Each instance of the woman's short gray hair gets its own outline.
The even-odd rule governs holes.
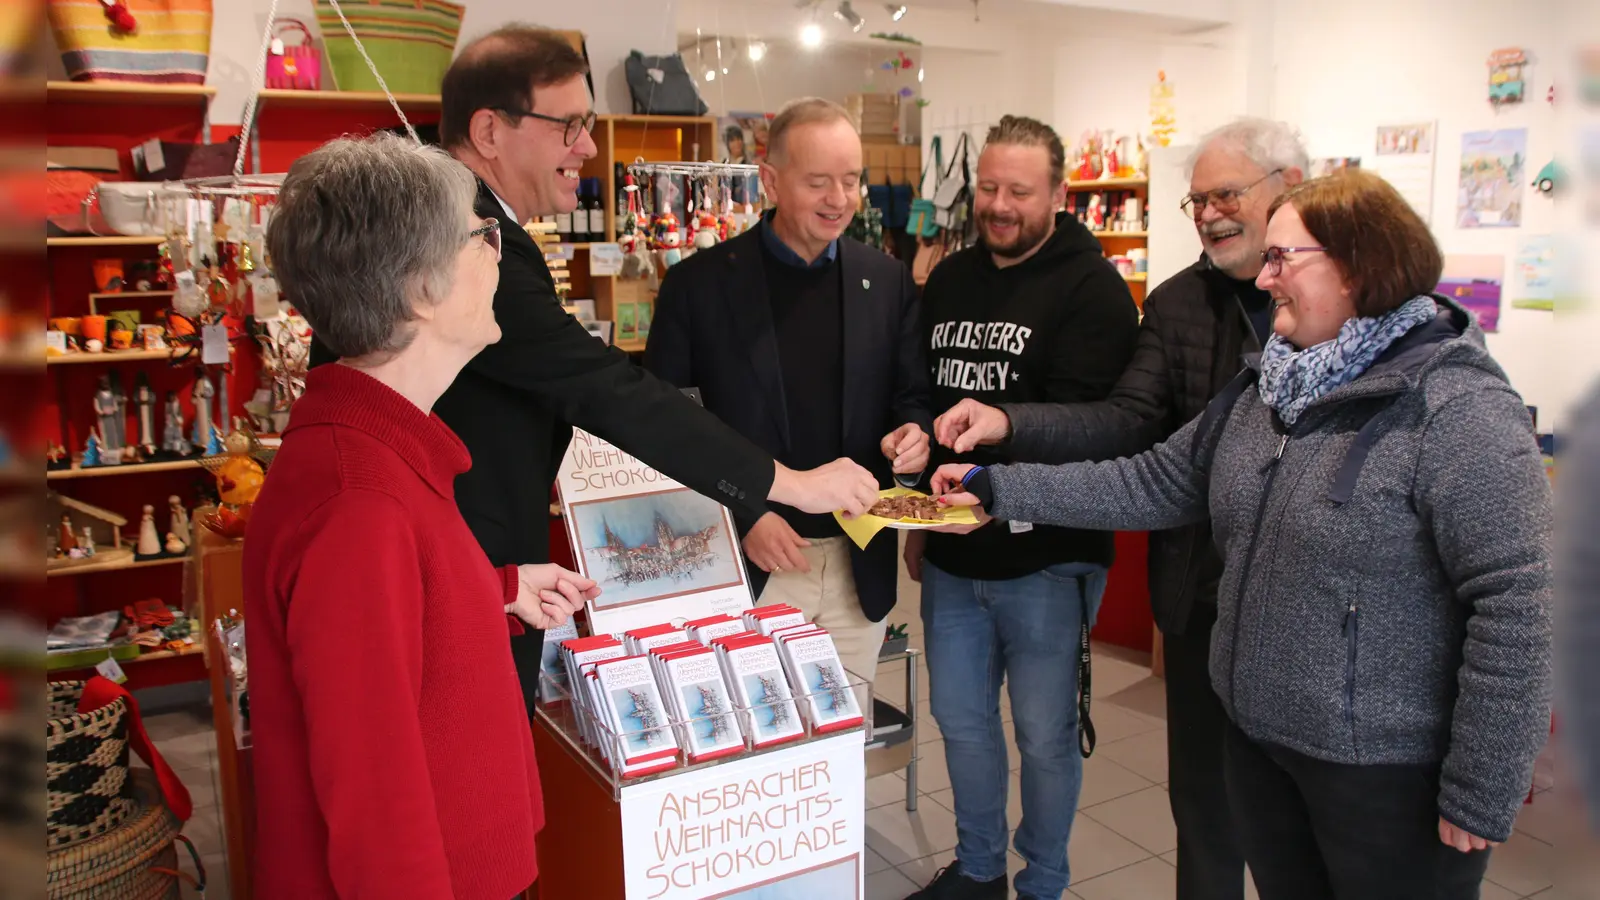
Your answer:
[[[287,172],[266,234],[271,266],[289,300],[333,352],[346,359],[402,351],[416,335],[409,326],[418,303],[436,303],[446,295],[454,275],[455,260],[471,227],[476,180],[470,171],[439,148],[424,146],[384,131],[367,137],[334,139],[297,160]]]
[[[1213,130],[1202,137],[1185,164],[1185,176],[1190,179],[1200,156],[1211,148],[1222,145],[1241,153],[1266,172],[1282,169],[1297,168],[1304,174],[1309,175],[1310,164],[1308,155],[1298,131],[1285,122],[1245,116]]]

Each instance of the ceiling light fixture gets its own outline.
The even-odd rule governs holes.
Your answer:
[[[716,76],[716,71],[713,69],[707,69],[704,76],[706,81],[711,82],[715,80]]]
[[[747,45],[747,52],[749,59],[753,62],[759,62],[764,58],[767,48],[765,42],[753,41]]]
[[[803,45],[808,48],[817,48],[822,44],[823,38],[823,33],[821,27],[815,23],[809,23],[801,29],[800,36],[800,40]]]
[[[850,0],[841,0],[834,13],[835,17],[849,25],[853,32],[858,32],[863,28],[864,20],[859,14],[854,11]]]
[[[907,7],[904,5],[898,5],[890,3],[885,5],[886,11],[890,14],[892,21],[899,21],[907,14]]]

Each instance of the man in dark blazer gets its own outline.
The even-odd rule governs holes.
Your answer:
[[[802,473],[789,469],[679,393],[591,335],[561,307],[540,249],[517,223],[575,208],[578,169],[598,152],[589,131],[594,125],[583,57],[555,31],[508,25],[466,46],[442,81],[441,143],[480,178],[477,214],[500,220],[503,245],[494,309],[503,337],[470,362],[433,409],[469,449],[473,467],[456,481],[459,509],[494,566],[549,561],[550,492],[574,425],[599,436],[672,478],[752,519],[766,514],[768,500],[819,513],[840,509],[860,514],[876,499],[876,480],[860,465],[841,459]],[[536,697],[543,634],[533,629],[511,641],[529,708]],[[336,358],[339,349],[313,341],[313,365]],[[330,210],[329,215],[361,215],[359,210]]]
[[[776,207],[755,228],[726,243],[698,252],[669,270],[658,295],[645,366],[673,385],[699,388],[706,408],[789,467],[808,468],[843,455],[866,467],[886,487],[898,476],[914,484],[927,464],[931,423],[916,290],[906,266],[875,249],[841,236],[859,203],[862,152],[859,137],[841,106],[809,97],[790,104],[773,119],[761,178]],[[849,541],[833,516],[786,511],[736,515],[760,604],[790,603],[831,633],[847,671],[872,680],[888,614],[896,599],[898,554],[895,532],[885,530],[862,550]]]

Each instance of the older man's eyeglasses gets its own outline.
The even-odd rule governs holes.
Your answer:
[[[1214,208],[1220,215],[1227,216],[1237,213],[1241,207],[1244,196],[1257,185],[1283,172],[1281,168],[1270,172],[1255,182],[1240,188],[1223,188],[1201,192],[1193,192],[1185,196],[1180,202],[1180,209],[1198,221],[1207,207]]]
[[[597,115],[594,111],[565,117],[555,117],[526,110],[513,109],[504,107],[495,107],[496,110],[515,120],[522,118],[531,118],[556,124],[563,125],[563,139],[566,146],[573,146],[584,131],[592,133],[597,120]]]
[[[1291,247],[1268,246],[1262,253],[1261,257],[1265,267],[1273,277],[1281,276],[1284,260],[1288,254],[1315,252],[1326,252],[1324,247],[1316,246]]]
[[[482,226],[469,232],[467,237],[469,242],[474,238],[482,238],[495,252],[497,261],[501,259],[502,241],[499,221],[494,218],[486,218]]]

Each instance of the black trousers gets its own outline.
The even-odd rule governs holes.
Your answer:
[[[1463,854],[1438,840],[1439,765],[1349,765],[1325,762],[1276,745],[1255,742],[1230,723],[1226,743],[1227,782],[1242,844],[1262,900],[1476,900],[1489,860],[1489,850]]]
[[[1177,900],[1244,900],[1245,858],[1232,823],[1224,774],[1223,749],[1229,719],[1211,684],[1208,669],[1210,638],[1216,619],[1216,606],[1195,602],[1182,634],[1163,636],[1163,657],[1165,669],[1170,803],[1178,835]]]

